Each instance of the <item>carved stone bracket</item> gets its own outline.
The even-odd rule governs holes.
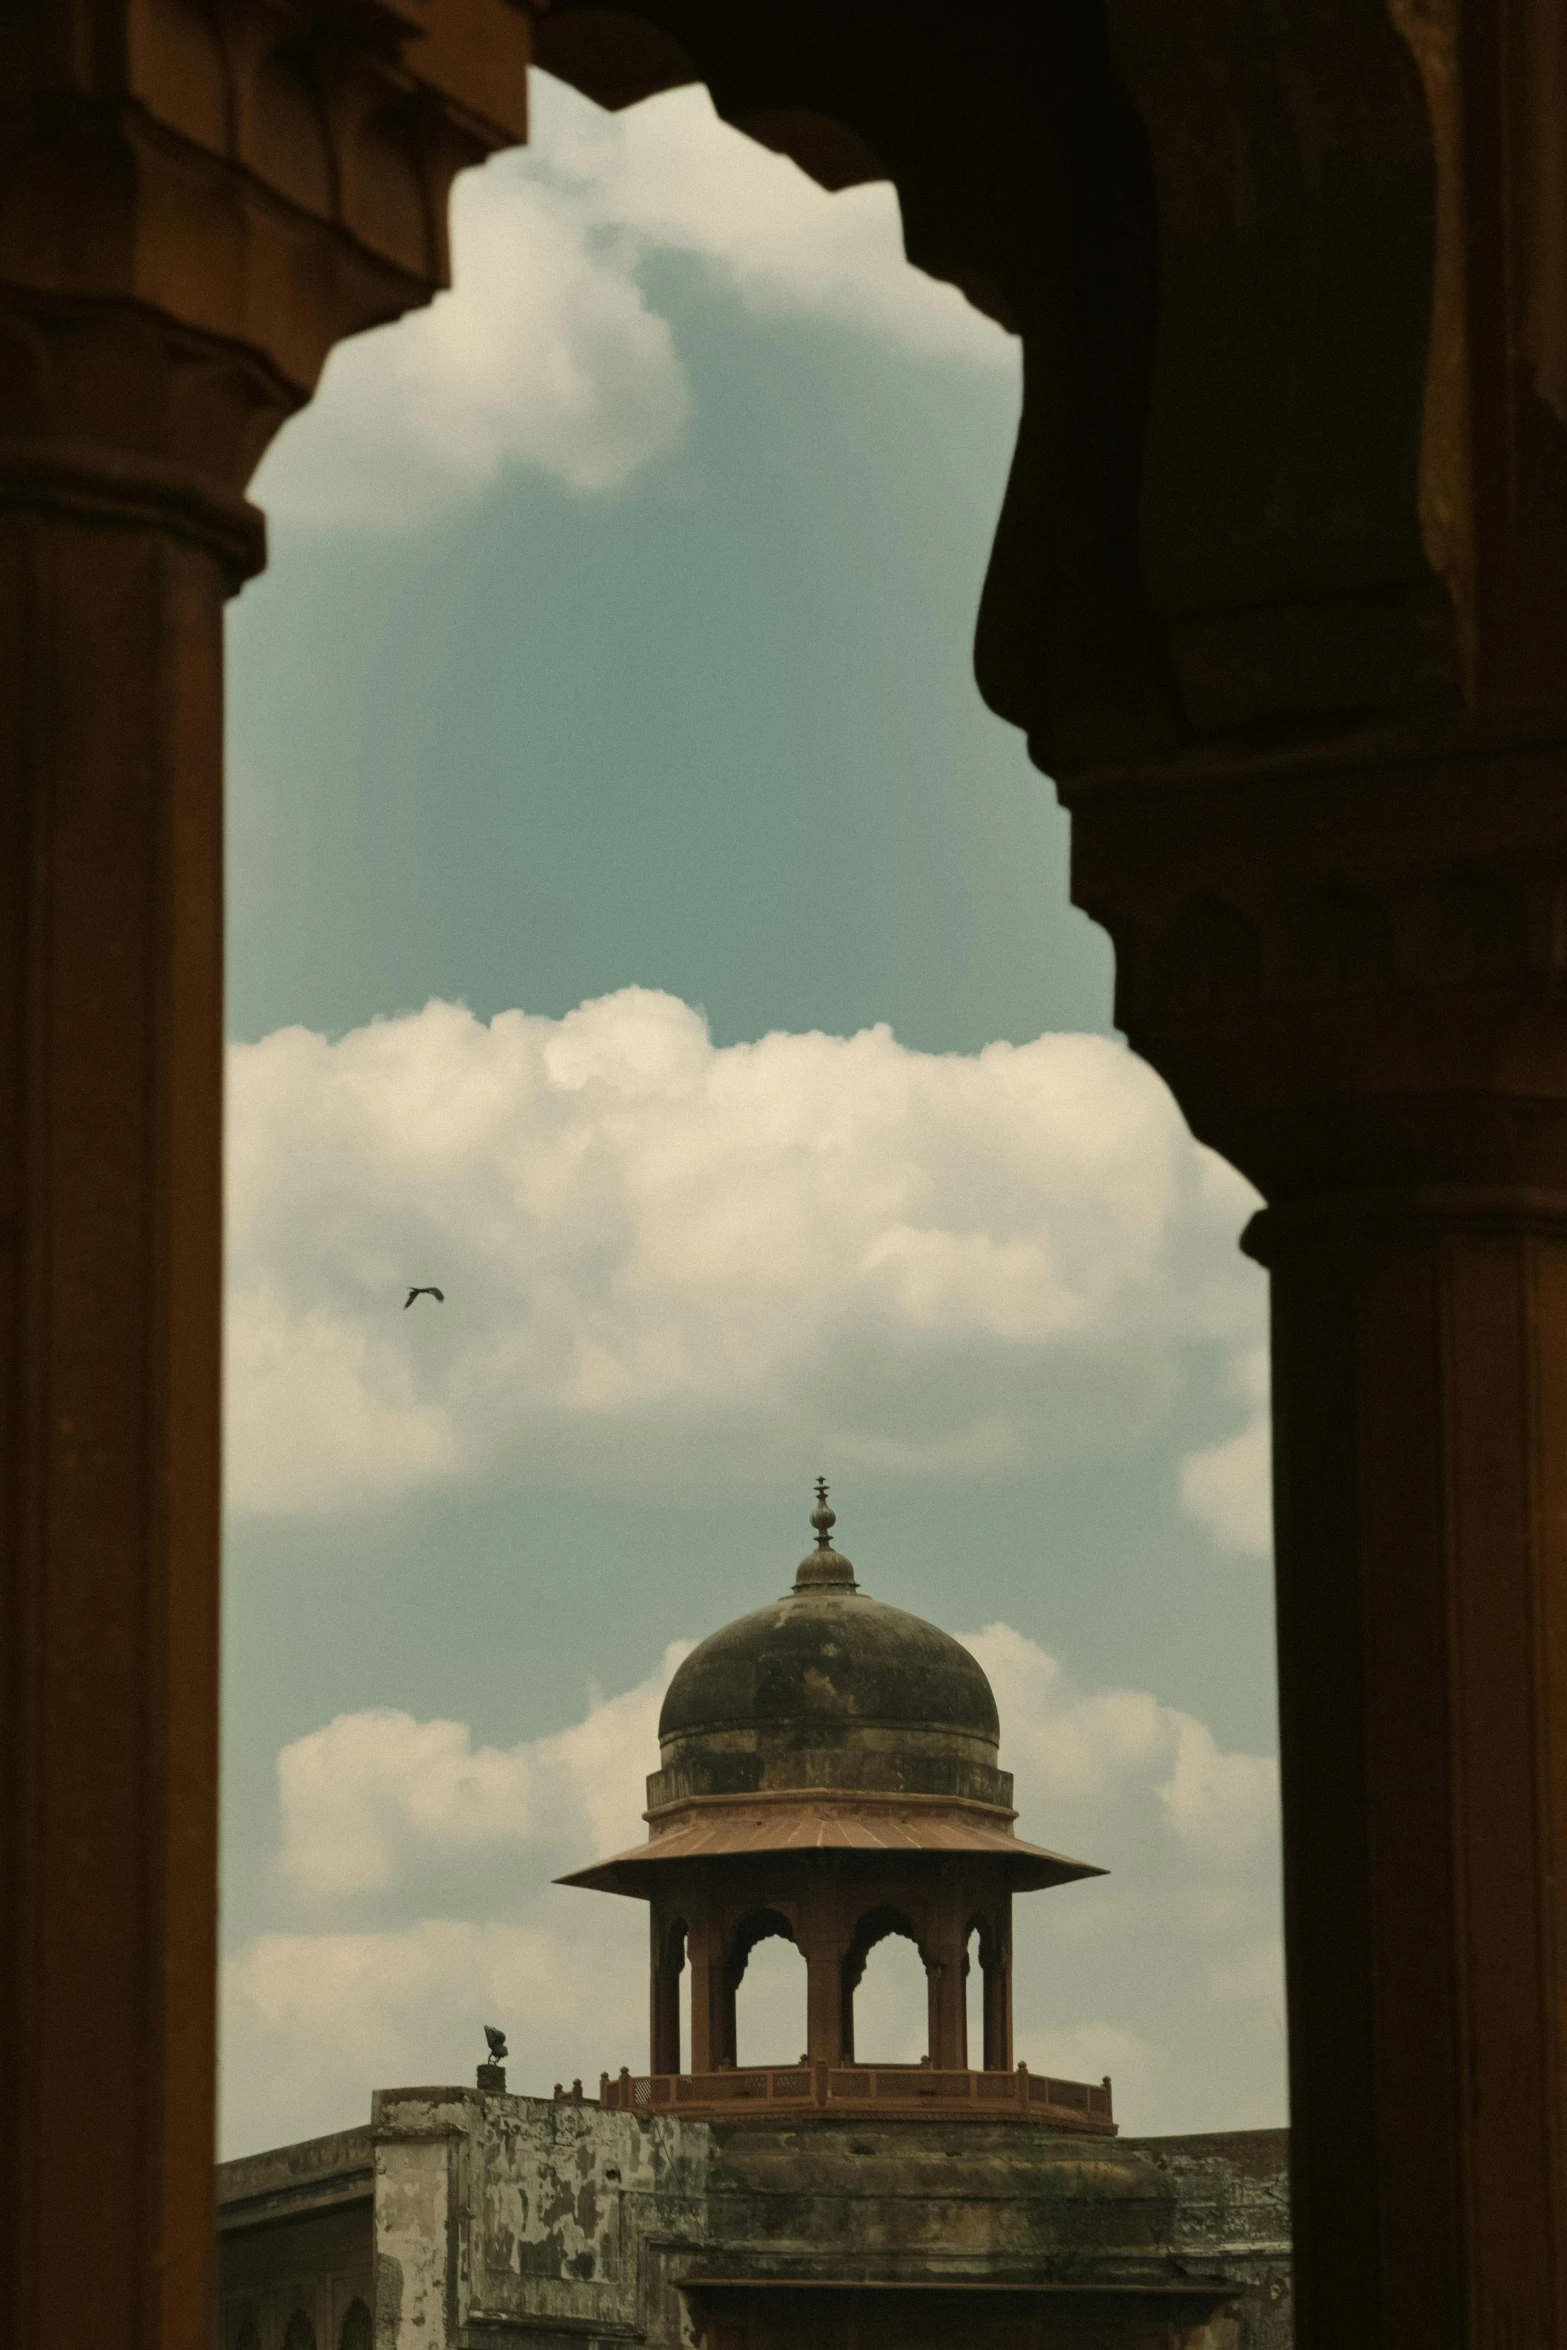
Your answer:
[[[1072,788],[1074,897],[1111,932],[1117,951],[1117,1017],[1131,1041],[1170,1081],[1196,1132],[1233,1159],[1272,1200],[1325,1191],[1455,1182],[1567,1183],[1567,834],[1561,815],[1567,744],[1550,729],[1470,724],[1391,744],[1381,735],[1323,752],[1094,778]]]
[[[133,448],[149,458],[190,462],[240,491],[278,423],[308,395],[334,342],[424,302],[449,279],[445,198],[456,170],[525,135],[529,19],[506,0],[373,0],[353,9],[331,0],[132,0],[120,11],[39,3],[12,26],[0,110],[0,307],[15,322],[0,386],[1,429]]]

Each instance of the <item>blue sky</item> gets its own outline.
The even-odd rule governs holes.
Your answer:
[[[1018,408],[1016,352],[1003,334],[903,265],[889,190],[826,197],[678,92],[614,119],[541,82],[535,146],[459,184],[456,289],[427,315],[347,347],[261,471],[273,562],[233,612],[230,714],[231,1336],[225,1731],[225,2135],[231,2151],[356,2120],[375,2084],[465,2075],[480,2005],[508,2022],[522,2086],[641,2060],[643,1943],[633,1905],[545,1889],[557,1871],[634,1832],[670,1650],[782,1589],[806,1540],[810,1477],[826,1470],[864,1583],[978,1641],[996,1680],[1026,1834],[1113,1864],[1113,1878],[1023,1905],[1019,2041],[1058,2072],[1113,2073],[1129,2127],[1219,2127],[1283,2119],[1259,1276],[1234,1253],[1246,1188],[1189,1140],[1163,1088],[1113,1038],[1107,944],[1067,903],[1065,819],[970,679],[969,638]],[[753,1994],[787,2037],[791,1985],[760,1967]],[[440,1280],[448,1304],[400,1311],[409,1280]],[[910,2024],[889,1989],[885,2054]]]

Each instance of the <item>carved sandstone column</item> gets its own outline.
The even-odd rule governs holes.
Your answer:
[[[979,1897],[972,1913],[981,1921],[976,1956],[981,1972],[981,2047],[970,2047],[968,2059],[971,2066],[977,2062],[987,2071],[1011,2071],[1013,2064],[1013,2036],[1011,1966],[1011,1896],[1009,1888],[978,1887]]]
[[[650,2071],[654,2074],[676,2074],[682,2069],[680,1979],[686,1964],[686,1928],[679,1914],[665,1906],[651,1905],[649,1917],[650,1943]]]
[[[924,1906],[924,1956],[927,1976],[928,2050],[931,2065],[939,2069],[967,2068],[964,1927],[966,1915],[962,1882],[949,1879],[934,1889]]]
[[[688,1921],[687,1957],[691,1972],[691,2046],[687,2061],[691,2073],[708,2074],[734,2058],[734,1992],[726,1987],[727,1921],[710,1891],[697,1883],[688,1888],[686,1906]]]
[[[1147,440],[1140,559],[1186,715],[1187,750],[1134,768],[1084,763],[1063,789],[1074,815],[1074,893],[1116,939],[1119,1019],[1171,1084],[1194,1129],[1252,1177],[1269,1203],[1247,1240],[1272,1277],[1278,1612],[1297,2305],[1308,2350],[1453,2350],[1567,2342],[1567,1075],[1567,296],[1559,202],[1567,165],[1566,51],[1552,0],[1278,9],[1241,41],[1224,11],[1113,0],[1119,59],[1150,136],[1163,278]]]
[[[807,1970],[806,2006],[807,2010],[806,2052],[812,2062],[835,2066],[845,2061],[845,2016],[852,2013],[852,1998],[845,1993],[844,1978],[847,1931],[843,1914],[845,1905],[835,1869],[828,1867],[806,1881],[799,1901],[800,1943]]]
[[[262,524],[242,490],[272,431],[307,396],[332,341],[427,298],[444,276],[443,197],[456,166],[523,129],[523,24],[495,0],[446,7],[338,9],[153,0],[122,8],[43,1],[9,12],[0,39],[0,1740],[0,2335],[32,2349],[201,2350],[211,2341],[222,992],[222,633],[224,600],[263,560]]]
[[[1196,1130],[1251,1175],[1270,1202],[1247,1239],[1272,1276],[1279,1649],[1299,2312],[1304,2342],[1396,2350],[1567,2340],[1567,2178],[1559,2121],[1567,2106],[1567,1133],[1567,727],[1454,725],[1386,743],[1076,786],[1078,893],[1114,914],[1127,1033],[1169,1078]]]
[[[983,2034],[982,2065],[986,2071],[1010,2071],[1013,2066],[1013,2022],[1010,1937],[1009,1931],[1005,1939],[998,1939],[990,1958],[983,1966]]]

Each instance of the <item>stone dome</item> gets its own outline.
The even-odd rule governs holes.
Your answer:
[[[667,1692],[658,1726],[662,1767],[648,1781],[649,1812],[698,1797],[817,1790],[954,1797],[1010,1809],[1012,1779],[996,1767],[1000,1721],[984,1669],[957,1640],[923,1619],[873,1599],[859,1589],[851,1563],[829,1545],[834,1517],[821,1486],[814,1514],[818,1545],[802,1562],[792,1591],[711,1635],[679,1667]]]

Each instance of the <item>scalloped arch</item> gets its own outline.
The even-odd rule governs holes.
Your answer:
[[[1450,598],[1424,555],[1418,501],[1436,176],[1428,104],[1411,53],[1380,0],[1252,23],[1224,0],[1196,0],[1176,17],[1148,0],[1075,0],[1032,11],[990,0],[962,13],[874,0],[848,13],[821,0],[759,0],[742,10],[715,0],[557,0],[537,17],[536,61],[598,103],[615,108],[700,80],[723,118],[836,190],[884,175],[897,190],[908,257],[1023,338],[1025,391],[1020,433],[976,626],[975,676],[990,706],[1025,730],[1034,761],[1058,778],[1372,707],[1389,717],[1430,708],[1457,689],[1458,649]],[[1347,127],[1333,96],[1354,85],[1355,115]]]

